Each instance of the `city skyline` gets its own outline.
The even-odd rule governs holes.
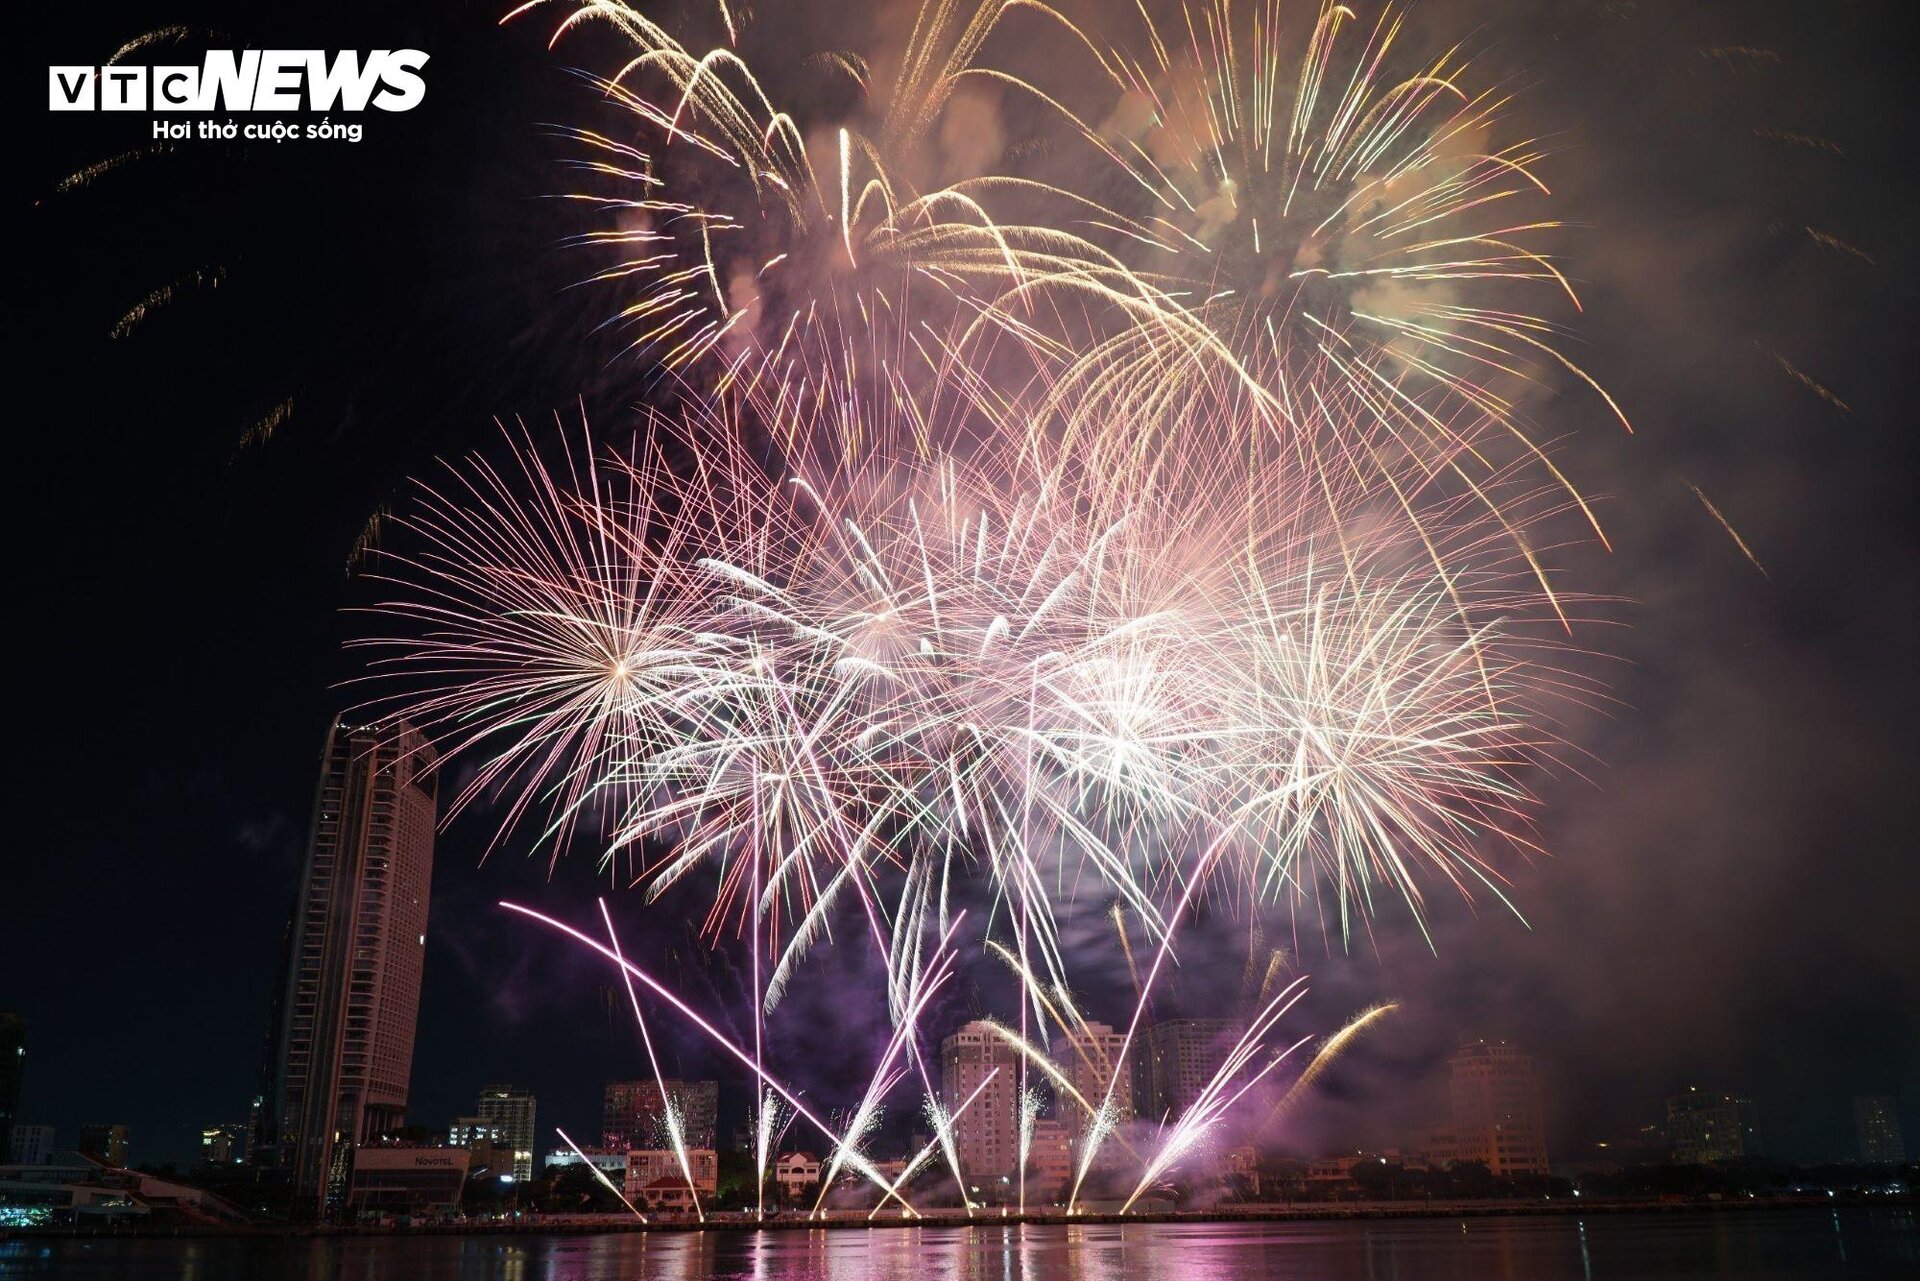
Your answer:
[[[1533,1171],[1545,1111],[1525,1049],[1465,1035],[1428,1072],[1410,1121],[1301,1142],[1261,1135],[1262,1149],[1304,1158],[1324,1150],[1383,1148],[1441,1161],[1478,1160],[1495,1170]],[[1610,1129],[1597,1148],[1685,1166],[1778,1156],[1761,1146],[1757,1108],[1747,1096],[1688,1085],[1675,1094],[1638,1100],[1633,1115],[1656,1118],[1649,1124]],[[934,1082],[944,1105],[954,1107],[995,1067],[1006,1080],[982,1089],[972,1121],[955,1127],[966,1164],[1012,1178],[1017,1126],[1011,1104],[1019,1057],[988,1022],[963,1019],[939,1039],[941,1072]],[[557,1152],[554,1129],[535,1126],[535,1095],[524,1086],[482,1083],[467,1113],[438,1117],[403,1111],[381,1115],[388,1130],[458,1147],[485,1141],[500,1148],[514,1176],[523,1182]],[[1129,1070],[1118,1074],[1113,1115],[1123,1123],[1134,1114],[1133,1097],[1173,1101],[1212,1071],[1231,1036],[1234,1020],[1178,1018],[1145,1024]],[[588,1151],[657,1150],[665,1134],[655,1081],[609,1079],[592,1091],[599,1131],[574,1123],[597,1139]],[[1866,1162],[1868,1150],[1904,1154],[1901,1104],[1894,1094],[1850,1095],[1846,1131],[1828,1148],[1791,1157],[1802,1164]],[[712,1150],[750,1095],[742,1079],[730,1082],[667,1080],[664,1086],[680,1108],[689,1148]],[[1083,1033],[1055,1037],[1047,1051],[1063,1080],[1093,1101],[1102,1097],[1122,1038],[1110,1025],[1090,1020]],[[87,1134],[102,1157],[128,1155],[134,1130],[123,1123],[88,1122],[63,1128],[23,1114],[12,1127],[26,1132],[29,1161],[63,1150],[89,1151]],[[194,1127],[198,1164],[275,1162],[280,1154],[255,1151],[251,1125],[227,1122]],[[1083,1123],[1079,1106],[1048,1081],[1044,1132],[1071,1146]],[[1471,1135],[1515,1126],[1522,1132],[1511,1157],[1496,1154],[1497,1141]],[[26,1021],[12,1012],[0,1011],[19,1062]],[[1555,1149],[1562,1168],[1573,1168],[1595,1142]],[[186,1168],[196,1162],[173,1153],[140,1158]],[[1505,1062],[1517,1063],[1524,1086],[1501,1084]],[[817,1149],[820,1144],[788,1139],[782,1151]],[[571,1097],[559,1107],[578,1114],[582,1100]],[[25,1076],[17,1071],[7,1085],[16,1089]]]
[[[1403,1180],[1441,1180],[1446,1187],[1566,1188],[1645,1178],[1651,1167],[1776,1177],[1789,1167],[1765,1159],[1753,1103],[1741,1095],[1692,1087],[1665,1100],[1665,1116],[1630,1140],[1550,1161],[1541,1091],[1523,1046],[1466,1036],[1448,1057],[1443,1120],[1413,1129],[1394,1147],[1309,1150],[1231,1125],[1211,1135],[1184,1180],[1196,1189],[1352,1198],[1397,1191]],[[725,1150],[714,1147],[724,1095],[717,1080],[607,1081],[601,1093],[602,1146],[582,1156],[564,1136],[542,1156],[536,1097],[524,1086],[496,1082],[482,1086],[471,1114],[434,1127],[386,1106],[378,1134],[347,1110],[317,1213],[349,1217],[383,1213],[448,1214],[470,1196],[541,1195],[558,1171],[584,1160],[636,1211],[694,1214],[716,1206],[724,1151],[748,1161],[753,1144],[742,1129]],[[1134,1078],[1170,1116],[1204,1094],[1229,1055],[1234,1021],[1177,1017],[1145,1025],[1137,1073],[1125,1061],[1129,1039],[1093,1020],[1039,1048],[1054,1066],[1021,1111],[1021,1062],[1014,1033],[990,1020],[970,1019],[940,1038],[939,1096],[956,1119],[950,1136],[962,1186],[947,1188],[969,1208],[1029,1204],[1043,1211],[1078,1190],[1087,1158],[1081,1149],[1090,1099],[1124,1098]],[[406,789],[407,732],[363,735],[359,753],[337,751],[330,735],[315,812],[307,900],[314,899],[314,870],[356,862],[338,853],[356,843],[375,858],[395,848],[379,822],[348,821],[356,786],[373,816],[393,817],[395,793]],[[765,1186],[797,1206],[858,1197],[861,1180],[841,1166],[834,1188],[809,1186],[824,1163],[790,1135],[780,1135]],[[1905,1160],[1898,1103],[1887,1095],[1851,1099],[1861,1166],[1885,1168]],[[9,1153],[13,1194],[59,1172],[63,1154],[52,1126],[15,1123]],[[203,1128],[197,1173],[228,1189],[255,1126],[232,1122]],[[81,1127],[78,1150],[110,1179],[131,1162],[128,1126],[97,1122]],[[250,1174],[291,1191],[296,1218],[314,1195],[280,1151],[268,1152]],[[907,1144],[876,1130],[866,1152],[887,1179],[908,1170],[906,1156],[930,1137],[915,1133]],[[200,1189],[179,1190],[221,1216],[238,1212]],[[14,1015],[6,1023],[16,1051],[24,1045],[23,1020]],[[342,1023],[336,1057],[356,1042]],[[936,1196],[948,1173],[936,1166],[931,1172]],[[1124,1108],[1109,1113],[1120,1128],[1131,1125]]]

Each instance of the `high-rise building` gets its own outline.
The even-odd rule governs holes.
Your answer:
[[[1018,1104],[1020,1079],[1019,1053],[985,1021],[969,1022],[942,1041],[941,1103],[952,1120],[952,1133],[962,1175],[979,1197],[1004,1200],[1010,1182],[1018,1172],[1019,1156]]]
[[[1088,1108],[1097,1109],[1107,1100],[1111,1119],[1116,1125],[1132,1119],[1134,1114],[1132,1076],[1122,1061],[1125,1036],[1104,1023],[1090,1022],[1062,1036],[1053,1046],[1053,1057],[1061,1073],[1085,1103],[1077,1102],[1063,1091],[1054,1112],[1073,1136],[1084,1134],[1092,1118]]]
[[[348,1150],[396,1129],[404,1122],[423,967],[435,826],[434,753],[423,737],[406,725],[362,726],[340,723],[327,735],[291,941],[287,982],[281,1013],[273,1110],[278,1129],[279,1163],[290,1171],[297,1212],[316,1212],[323,1206],[330,1180],[338,1187],[346,1172]]]
[[[1477,1040],[1463,1043],[1450,1058],[1451,1143],[1457,1159],[1483,1162],[1494,1176],[1550,1173],[1543,1112],[1530,1057],[1506,1042]]]
[[[1853,1108],[1860,1161],[1866,1164],[1904,1165],[1907,1158],[1895,1100],[1889,1095],[1854,1097]]]
[[[1691,1086],[1685,1093],[1667,1100],[1667,1129],[1672,1162],[1681,1165],[1700,1165],[1738,1161],[1760,1154],[1755,1107],[1749,1099],[1731,1094],[1702,1091]]]
[[[651,1080],[608,1082],[603,1095],[603,1148],[614,1151],[653,1150],[670,1148],[661,1084],[665,1084],[665,1101],[670,1101],[679,1121],[682,1143],[688,1148],[713,1149],[717,1122],[717,1082],[668,1079],[659,1084]]]
[[[1159,1021],[1147,1029],[1145,1055],[1136,1054],[1134,1100],[1141,1114],[1155,1120],[1180,1117],[1197,1099],[1218,1072],[1230,1048],[1235,1028],[1230,1020],[1214,1018],[1186,1018]]]
[[[11,1011],[0,1010],[0,1152],[10,1151],[12,1130],[17,1120],[26,1056],[26,1024],[24,1015]]]
[[[42,1165],[51,1161],[55,1150],[56,1136],[55,1128],[50,1125],[26,1124],[16,1123],[13,1127],[8,1156],[10,1163],[22,1165]]]
[[[223,1123],[204,1128],[202,1132],[201,1161],[203,1165],[214,1166],[237,1164],[243,1162],[247,1131],[247,1127],[239,1123]]]
[[[482,1121],[494,1130],[495,1141],[509,1148],[513,1154],[513,1174],[516,1181],[525,1182],[532,1178],[534,1154],[536,1099],[530,1090],[509,1084],[490,1084],[482,1087],[478,1099],[477,1110]]]
[[[126,1167],[128,1158],[130,1130],[126,1125],[111,1123],[81,1125],[79,1132],[79,1150],[114,1167]]]

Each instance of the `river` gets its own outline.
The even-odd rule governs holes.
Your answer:
[[[1840,1209],[1689,1212],[1398,1220],[1111,1224],[637,1233],[585,1235],[380,1235],[322,1238],[26,1238],[0,1243],[0,1277],[96,1281],[550,1281],[864,1281],[869,1278],[939,1281],[1211,1281],[1215,1278],[1266,1278],[1272,1281],[1678,1281],[1707,1277],[1783,1281],[1819,1278],[1920,1277],[1920,1236],[1911,1210]]]

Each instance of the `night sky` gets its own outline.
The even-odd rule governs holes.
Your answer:
[[[1546,167],[1584,303],[1573,345],[1636,422],[1629,438],[1592,397],[1550,386],[1526,411],[1603,512],[1615,549],[1572,554],[1582,585],[1623,602],[1590,637],[1615,702],[1570,727],[1575,767],[1542,784],[1544,859],[1511,869],[1530,929],[1492,903],[1439,905],[1435,954],[1391,912],[1348,953],[1308,945],[1315,990],[1301,1021],[1320,1028],[1383,996],[1405,1008],[1335,1073],[1293,1143],[1386,1143],[1433,1108],[1434,1068],[1459,1035],[1506,1035],[1536,1054],[1557,1157],[1654,1119],[1664,1095],[1689,1083],[1752,1093],[1770,1154],[1814,1160],[1848,1153],[1852,1094],[1897,1093],[1910,1135],[1920,1127],[1920,865],[1913,836],[1916,594],[1913,165],[1897,4],[1449,0],[1419,6],[1417,24],[1465,36],[1480,68],[1521,92],[1518,115],[1558,153]],[[19,115],[17,160],[11,489],[16,810],[0,897],[0,1005],[27,1013],[30,1042],[22,1121],[129,1123],[135,1161],[190,1159],[202,1124],[244,1117],[256,1075],[281,929],[294,892],[322,736],[359,666],[341,647],[366,596],[346,567],[367,518],[435,458],[498,445],[492,420],[580,413],[616,432],[650,385],[569,284],[561,146],[541,126],[577,116],[584,89],[566,70],[592,46],[546,53],[547,20],[497,29],[502,3],[319,6],[278,17],[252,5],[157,1],[71,7],[28,37],[24,69],[100,60],[139,32],[176,22],[224,33],[215,47],[426,49],[427,101],[409,115],[369,114],[362,144],[182,145],[61,191],[66,174],[141,146],[148,116]],[[491,906],[515,896],[582,918],[599,886],[586,853],[553,872],[519,842],[480,862],[491,827],[477,815],[442,834],[412,1093],[414,1120],[434,1126],[468,1110],[482,1081],[519,1080],[538,1092],[542,1125],[595,1132],[600,1081],[642,1068],[606,976]],[[723,984],[669,904],[649,912],[633,893],[615,899],[648,949],[691,985]],[[119,338],[113,328],[144,296],[177,281],[176,298]],[[844,1000],[821,1027],[877,1023],[878,995]],[[1756,572],[1694,495],[1709,494],[1767,568]],[[290,398],[293,410],[266,443],[238,450],[242,433]],[[690,1043],[670,1051],[689,1074],[705,1066]]]

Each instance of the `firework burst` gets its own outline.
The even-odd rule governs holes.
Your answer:
[[[1549,251],[1557,223],[1515,210],[1543,195],[1535,144],[1494,145],[1506,96],[1469,88],[1458,49],[1398,72],[1405,21],[1391,9],[1351,48],[1352,11],[1329,4],[1309,28],[1282,24],[1277,5],[1209,0],[1108,49],[1043,5],[927,3],[893,58],[841,54],[800,65],[844,92],[801,92],[758,73],[777,57],[724,5],[705,37],[612,0],[575,5],[554,35],[610,29],[625,59],[595,79],[622,131],[571,130],[592,185],[577,196],[615,221],[583,237],[619,259],[592,282],[619,292],[613,322],[679,383],[672,412],[648,412],[620,449],[508,436],[506,465],[459,463],[397,519],[403,550],[381,554],[380,711],[417,723],[473,770],[454,807],[500,798],[503,839],[534,813],[554,854],[582,840],[651,901],[679,886],[712,885],[704,935],[750,948],[752,1044],[737,1044],[623,953],[604,907],[605,941],[523,908],[619,966],[651,1057],[643,997],[667,1005],[754,1074],[761,1184],[784,1109],[826,1140],[826,1191],[844,1171],[908,1214],[912,1172],[943,1166],[974,1209],[955,1131],[971,1108],[1009,1110],[1020,1192],[1048,1097],[1079,1134],[1071,1202],[1109,1136],[1139,1160],[1129,1204],[1191,1158],[1304,1041],[1278,1035],[1305,982],[1249,928],[1248,1018],[1200,1100],[1152,1134],[1133,1132],[1113,1096],[1151,1002],[1202,902],[1311,920],[1342,948],[1394,901],[1427,930],[1429,887],[1504,897],[1500,852],[1529,849],[1530,778],[1557,755],[1556,708],[1588,691],[1560,668],[1580,597],[1554,585],[1547,528],[1586,505],[1519,425],[1511,393],[1537,358],[1563,365],[1552,325],[1494,293],[1573,295]],[[864,1084],[836,1109],[813,1107],[772,1070],[766,1032],[817,946],[850,935],[883,970],[888,1031]],[[927,147],[976,80],[1027,93],[1130,185],[1129,200],[1102,206],[1055,183],[941,173]],[[987,1025],[1018,1054],[1017,1081],[943,1098],[923,1024],[964,961],[985,949],[1014,975],[1020,1017]],[[1076,902],[1115,917],[1136,1001],[1099,1090],[1080,1091],[1050,1061],[1051,1034],[1093,1045],[1074,993]],[[1120,105],[1097,127],[982,54],[1015,7],[1096,67]],[[891,1178],[869,1151],[893,1097],[917,1090],[934,1137]],[[1370,1010],[1322,1046],[1282,1106],[1382,1012]],[[1007,197],[1059,217],[1000,221],[988,207]]]
[[[1542,361],[1568,372],[1620,412],[1595,381],[1564,354],[1553,305],[1577,311],[1579,300],[1554,254],[1562,223],[1540,211],[1550,190],[1538,172],[1546,150],[1536,140],[1500,141],[1512,96],[1504,89],[1474,87],[1468,61],[1457,44],[1432,55],[1409,55],[1405,11],[1386,5],[1369,26],[1351,7],[1326,0],[1315,19],[1275,0],[1186,0],[1158,23],[1144,5],[1108,59],[1121,95],[1096,136],[1133,181],[1141,211],[1116,224],[1132,248],[1128,260],[1154,297],[1124,311],[1130,322],[1083,349],[1059,385],[1056,402],[1084,423],[1181,424],[1196,394],[1220,399],[1229,410],[1214,426],[1294,435],[1318,418],[1356,415],[1421,454],[1491,433],[1518,433],[1514,396]]]
[[[669,25],[615,0],[585,0],[556,25],[553,42],[596,28],[613,31],[624,61],[588,78],[611,109],[614,124],[561,130],[579,148],[581,185],[566,198],[594,209],[604,223],[572,239],[607,259],[582,282],[614,301],[606,322],[658,368],[693,371],[713,388],[739,387],[788,433],[816,432],[851,388],[910,383],[921,390],[972,378],[991,343],[956,349],[955,330],[978,320],[1019,346],[1038,340],[1030,319],[1000,309],[999,299],[1036,277],[1122,270],[1116,259],[1067,226],[1083,199],[1050,184],[999,172],[958,139],[993,130],[964,113],[991,109],[966,89],[989,72],[977,64],[983,46],[1016,12],[1054,32],[1079,33],[1049,6],[926,0],[901,48],[885,51],[834,50],[796,59],[789,34],[771,42],[725,4]],[[1015,77],[995,75],[995,88],[1045,99],[1037,88]],[[890,442],[850,436],[842,442],[850,455]],[[552,4],[537,0],[510,13],[508,20]],[[1042,221],[1023,212],[1038,207],[1056,215]]]

